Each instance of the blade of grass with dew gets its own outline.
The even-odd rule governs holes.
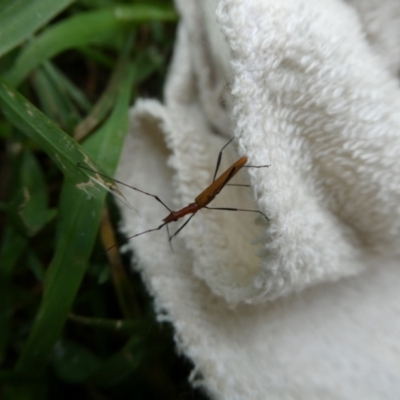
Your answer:
[[[46,275],[45,288],[40,308],[16,368],[16,372],[21,374],[36,375],[41,374],[49,359],[55,343],[60,335],[86,269],[88,260],[94,243],[100,221],[104,197],[90,198],[70,182],[65,181],[61,197],[57,230],[57,237],[56,252]],[[124,137],[127,130],[129,101],[135,67],[131,65],[118,97],[117,103],[110,117],[98,132],[90,137],[84,146],[88,152],[97,154],[97,160],[111,172],[115,170],[122,147]]]
[[[173,9],[169,7],[164,9],[154,5],[130,5],[132,6],[116,7],[87,12],[71,17],[67,20],[54,25],[48,28],[28,45],[22,52],[14,64],[3,77],[13,86],[18,86],[32,70],[44,61],[65,50],[87,45],[89,43],[100,43],[111,36],[117,31],[126,29],[128,24],[146,22],[156,19],[166,21],[172,21],[176,20],[176,14]]]
[[[45,25],[51,19],[59,13],[75,0],[32,0],[28,1],[24,0],[14,0],[12,1],[4,1],[0,2],[0,57],[27,39],[39,28]]]

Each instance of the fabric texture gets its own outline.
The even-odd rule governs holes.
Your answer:
[[[397,1],[287,0],[219,0],[175,0],[181,17],[172,61],[165,89],[165,105],[155,100],[139,100],[131,110],[131,124],[117,178],[156,196],[175,211],[190,203],[211,183],[218,153],[232,135],[236,138],[223,152],[220,173],[244,154],[252,165],[270,164],[269,168],[243,168],[231,182],[251,184],[251,188],[226,186],[209,206],[261,210],[270,220],[249,212],[201,210],[172,241],[173,251],[164,228],[132,239],[128,244],[135,252],[134,266],[140,271],[154,299],[160,321],[168,320],[175,326],[177,347],[194,361],[193,384],[202,386],[214,399],[397,399],[400,388],[399,256],[400,250],[400,99],[398,76],[400,68],[400,5]],[[169,211],[151,197],[132,191],[123,193],[140,213],[140,217],[122,207],[123,229],[127,236],[158,227]],[[182,225],[181,221],[169,225],[171,235]]]

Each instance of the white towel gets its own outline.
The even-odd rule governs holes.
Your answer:
[[[130,240],[140,272],[154,297],[159,319],[173,322],[178,348],[194,361],[193,384],[202,386],[215,399],[397,399],[400,392],[400,269],[400,94],[397,83],[400,66],[400,5],[397,1],[277,0],[175,0],[181,17],[172,64],[165,89],[165,106],[154,100],[139,100],[132,110],[131,125],[117,179],[159,196],[174,211],[192,202],[211,182],[218,153],[231,135],[237,137],[223,152],[221,172],[244,154],[252,165],[272,164],[269,168],[243,168],[231,182],[251,184],[251,188],[226,186],[210,206],[262,210],[271,221],[247,212],[200,210],[172,242],[172,252],[164,228]],[[133,191],[125,194],[140,214],[141,218],[123,209],[123,230],[129,236],[159,226],[169,211],[152,198]],[[181,222],[170,225],[171,235],[180,226]]]

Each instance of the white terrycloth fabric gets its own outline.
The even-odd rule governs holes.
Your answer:
[[[154,297],[160,320],[166,319],[175,325],[178,348],[195,362],[192,379],[215,399],[398,399],[400,391],[400,127],[400,98],[398,75],[400,68],[400,2],[393,0],[280,0],[175,0],[181,17],[173,59],[165,91],[165,106],[154,100],[139,100],[132,110],[131,125],[117,179],[159,196],[172,210],[188,204],[211,182],[217,156],[230,135],[238,138],[224,150],[222,171],[244,154],[252,165],[272,164],[269,168],[241,170],[232,182],[251,183],[252,189],[226,186],[210,206],[258,209],[267,214],[271,222],[246,212],[200,210],[173,242],[172,252],[165,232],[157,231],[135,238],[128,243],[135,251],[137,265]],[[160,225],[169,212],[152,198],[130,191],[127,198],[141,214],[141,218],[123,209],[124,230],[128,236]],[[181,222],[169,225],[172,234]]]

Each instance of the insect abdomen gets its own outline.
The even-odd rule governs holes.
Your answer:
[[[241,168],[246,164],[248,159],[244,156],[238,160],[222,174],[208,187],[201,193],[195,198],[195,203],[201,208],[207,206],[216,196],[222,189]]]

